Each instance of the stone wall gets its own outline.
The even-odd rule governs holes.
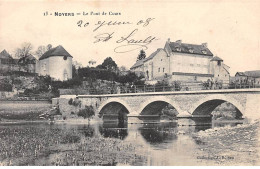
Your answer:
[[[81,101],[81,108],[92,105],[97,115],[105,106],[110,104],[119,103],[127,109],[130,113],[129,115],[139,116],[148,104],[156,104],[156,101],[165,102],[173,106],[178,112],[179,116],[183,117],[192,116],[196,109],[204,103],[204,107],[208,107],[207,103],[214,107],[216,107],[225,101],[230,103],[236,107],[244,116],[253,117],[253,118],[260,117],[260,106],[257,107],[257,101],[260,101],[260,89],[238,89],[234,90],[230,89],[228,90],[200,91],[171,92],[153,93],[140,93],[105,95],[80,95],[78,96]],[[69,116],[72,111],[76,111],[74,107],[68,104],[69,98],[72,96],[66,98],[64,97],[59,99],[60,108],[64,115]]]
[[[64,96],[64,95],[59,98],[53,98],[52,101],[52,105],[55,106],[59,105],[60,113],[62,114],[62,118],[70,119],[79,118],[81,119],[81,117],[78,117],[77,114],[80,109],[84,109],[86,105],[87,106],[88,106],[92,105],[96,113],[94,118],[98,118],[97,107],[97,105],[100,105],[99,99],[95,98],[87,99],[78,99],[80,100],[80,104],[78,106],[72,105],[69,104],[69,100],[71,99],[75,100],[76,96],[74,95],[70,95]]]

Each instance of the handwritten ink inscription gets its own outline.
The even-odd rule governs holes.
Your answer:
[[[119,53],[124,53],[139,49],[144,49],[144,50],[148,49],[148,45],[152,43],[154,41],[158,40],[158,38],[152,35],[150,35],[144,38],[138,38],[137,33],[140,32],[140,28],[135,28],[135,29],[130,32],[130,33],[124,35],[120,35],[119,34],[120,38],[117,38],[117,36],[114,36],[118,33],[116,31],[108,33],[109,32],[101,33],[100,33],[94,36],[94,43],[98,43],[112,41],[111,39],[115,39],[114,43],[119,44],[114,50],[114,52]],[[124,25],[133,25],[134,23],[127,21],[119,22],[121,21],[98,21],[94,26],[93,32],[102,31],[102,28],[109,27],[117,26],[118,27]],[[138,26],[145,27],[149,26],[149,24],[156,18],[148,18],[145,20],[140,20],[135,24]],[[84,22],[81,20],[77,22],[78,27],[87,27],[91,24],[88,22]]]
[[[129,35],[125,37],[121,37],[121,39],[117,40],[116,43],[121,43],[126,42],[126,44],[124,45],[119,46],[114,49],[114,52],[119,53],[123,53],[128,52],[139,49],[143,48],[144,50],[148,49],[147,45],[151,43],[155,40],[159,40],[155,37],[151,36],[149,36],[144,39],[134,39],[134,37],[133,37],[138,30],[139,29],[134,29]]]

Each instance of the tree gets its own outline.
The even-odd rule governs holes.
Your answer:
[[[52,49],[52,45],[50,44],[48,44],[47,47],[47,51],[51,49]]]
[[[29,56],[32,56],[31,52],[33,48],[32,44],[27,42],[26,42],[22,44],[20,48],[17,48],[15,52],[15,56],[19,58],[18,64],[24,68],[28,73],[28,66],[27,68],[26,64],[27,66],[30,61]],[[20,66],[19,69],[21,68]]]
[[[146,54],[144,50],[142,50],[144,49],[140,50],[140,52],[137,58],[137,61],[142,60],[146,58]]]
[[[44,46],[39,46],[36,52],[35,53],[38,57],[39,59],[47,50],[48,49]]]
[[[106,69],[106,67],[104,67],[104,66],[100,64],[101,65],[97,65],[96,68],[99,69]]]
[[[73,61],[72,66],[72,77],[76,77],[78,74],[78,69],[82,67],[83,67],[82,64],[76,61]]]
[[[161,114],[162,115],[168,116],[170,119],[171,120],[176,119],[176,118],[178,114],[177,110],[172,106],[170,104],[168,105],[162,109]]]
[[[82,64],[76,61],[73,61],[72,65],[74,65],[76,69],[82,68],[84,66]]]
[[[111,57],[107,57],[102,64],[102,66],[108,70],[116,71],[118,67],[117,66],[117,65],[113,59]]]
[[[20,48],[17,48],[15,52],[15,56],[19,58],[24,58],[30,55],[33,48],[32,44],[27,42],[26,42],[22,44]]]
[[[35,53],[38,57],[39,58],[46,52],[52,48],[52,46],[53,45],[49,44],[46,46],[42,46],[44,45],[39,46],[36,52]]]
[[[121,66],[119,69],[119,71],[126,71],[128,69],[124,66]]]
[[[91,118],[95,115],[95,112],[92,106],[85,106],[85,109],[80,109],[78,113],[76,114],[79,116],[83,117],[85,120],[87,118],[88,119],[88,123],[89,123]]]

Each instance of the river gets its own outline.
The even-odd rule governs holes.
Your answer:
[[[180,122],[169,122],[137,124],[125,124],[119,127],[118,124],[110,123],[96,123],[92,122],[89,124],[58,123],[50,124],[46,122],[20,122],[22,123],[0,124],[0,164],[5,165],[134,165],[147,166],[206,165],[259,165],[259,158],[258,154],[259,150],[258,125],[238,125],[234,122],[222,123],[202,123],[195,125],[180,125]]]

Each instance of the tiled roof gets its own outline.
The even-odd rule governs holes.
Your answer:
[[[174,52],[184,53],[195,54],[209,56],[213,56],[213,55],[209,49],[203,45],[188,44],[184,43],[173,42],[169,42],[169,45],[173,53]]]
[[[0,58],[3,59],[13,59],[11,55],[5,50],[3,50],[0,54]]]
[[[257,70],[253,71],[249,71],[241,72],[237,72],[236,75],[243,76],[253,77],[256,78],[260,78],[260,70]]]
[[[158,49],[149,56],[149,57],[144,59],[144,62],[151,59],[161,50],[164,50],[162,49],[158,48],[160,49]]]
[[[36,58],[31,54],[30,53],[27,57],[27,59],[31,60],[35,60]]]
[[[237,72],[236,75],[242,76],[246,76],[247,75],[243,72]]]
[[[258,78],[260,77],[260,70],[256,70],[254,71],[245,71],[244,74],[251,77]]]
[[[143,63],[145,59],[141,60],[139,60],[129,69],[132,69],[140,66],[144,64]]]
[[[62,56],[73,57],[60,45],[56,47],[51,49],[43,54],[39,59],[40,60],[41,60],[54,56]]]
[[[32,64],[36,63],[36,58],[31,54],[28,55],[28,56],[20,58],[17,63],[24,63],[24,62],[28,64]]]
[[[221,57],[215,56],[209,61],[223,61],[223,59],[219,58]]]
[[[92,59],[88,62],[91,63],[96,63],[96,61]]]
[[[154,52],[148,57],[142,60],[138,60],[130,69],[132,69],[140,66],[144,64],[143,63],[147,61],[148,60],[152,59],[160,50],[164,50],[160,48],[161,49],[158,49]]]

